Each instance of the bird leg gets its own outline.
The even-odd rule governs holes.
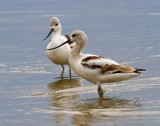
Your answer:
[[[62,67],[61,79],[63,79],[63,76],[65,68],[63,65],[61,65]]]
[[[71,67],[69,65],[69,75],[70,79],[72,79],[71,72]]]
[[[103,93],[104,95],[102,88],[101,87],[101,83],[100,85],[99,83],[98,88],[97,90],[100,97],[103,97]]]
[[[64,73],[65,67],[62,65],[61,64],[62,68],[62,72]]]

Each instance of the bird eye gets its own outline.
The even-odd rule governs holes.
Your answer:
[[[77,34],[73,34],[72,37],[75,37],[76,35]]]
[[[58,26],[58,22],[57,24],[54,25],[57,26]]]

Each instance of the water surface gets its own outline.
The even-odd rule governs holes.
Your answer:
[[[136,0],[132,1],[124,0],[119,1],[113,0],[94,1],[88,0],[76,1],[70,0],[66,2],[49,0],[41,1],[43,0],[13,0],[15,1],[6,0],[1,2],[0,7],[0,69],[0,125],[11,126],[36,126],[71,125],[79,126],[84,125],[88,126],[93,125],[130,126],[134,125],[157,126],[160,122],[160,78],[159,74],[160,68],[160,29],[160,9],[158,0],[151,1],[147,0]],[[49,21],[52,16],[57,16],[61,21],[64,34],[69,33],[76,29],[84,30],[87,33],[89,42],[85,50],[85,52],[109,57],[125,65],[147,69],[143,76],[138,77],[128,81],[117,83],[101,85],[105,91],[104,98],[99,98],[97,94],[97,86],[75,75],[70,80],[67,66],[64,75],[65,79],[61,79],[61,67],[53,64],[46,58],[44,51],[50,39],[43,41],[42,40],[49,31]]]

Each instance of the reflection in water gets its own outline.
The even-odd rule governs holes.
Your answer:
[[[74,108],[78,111],[80,111],[84,113],[83,117],[82,115],[77,115],[73,116],[73,123],[78,126],[84,125],[87,126],[92,125],[92,123],[98,123],[99,121],[106,120],[111,121],[115,126],[116,124],[117,123],[113,120],[114,114],[112,115],[111,113],[115,110],[119,110],[120,114],[120,118],[126,110],[131,112],[132,111],[141,106],[137,103],[139,102],[135,100],[127,100],[114,97],[115,98],[107,98],[103,97],[105,98],[95,98],[82,100],[82,101],[83,102]]]
[[[66,124],[68,119],[68,118],[72,118],[72,124],[77,126],[81,126],[83,125],[87,126],[92,125],[92,124],[104,119],[108,119],[108,120],[112,118],[112,111],[117,110],[119,110],[121,116],[125,111],[123,110],[126,110],[130,112],[141,106],[138,102],[137,100],[130,100],[122,99],[118,97],[108,98],[109,97],[97,98],[93,97],[88,99],[88,98],[81,97],[81,95],[76,93],[71,93],[67,94],[67,92],[62,92],[64,93],[54,93],[49,96],[49,102],[53,108],[50,108],[58,111],[55,115],[55,119],[57,124]],[[66,79],[62,80],[59,80],[50,84],[48,84],[48,87],[52,92],[65,89],[70,88],[80,87],[83,85],[80,79]],[[71,114],[71,112],[78,112],[83,114]],[[113,124],[117,124],[115,123],[113,119]]]
[[[50,99],[49,101],[51,105],[53,108],[57,107],[55,108],[62,111],[65,110],[70,109],[74,107],[79,104],[80,104],[80,95],[75,94],[73,95],[66,95],[53,93],[53,94],[50,95]],[[54,82],[50,84],[48,84],[48,88],[52,91],[54,92],[56,91],[70,88],[79,87],[82,85],[83,85],[80,79],[62,79],[64,80],[59,80]],[[57,124],[61,124],[65,122],[67,122],[68,116],[67,114],[63,113],[58,113],[60,114],[55,114],[56,122]]]
[[[78,106],[76,106],[76,109],[85,110],[83,111],[90,109],[111,109],[109,108],[113,109],[122,108],[128,107],[126,108],[130,107],[128,108],[136,107],[137,105],[136,103],[138,102],[135,100],[129,100],[121,99],[116,97],[110,98],[104,97],[102,98],[95,98],[82,100],[83,103]]]
[[[50,103],[53,104],[54,107],[68,108],[72,108],[78,101],[79,103],[80,97],[79,95],[71,95],[71,96],[59,94],[53,93],[50,98]],[[62,79],[64,80],[59,80],[50,84],[48,84],[48,88],[52,91],[54,92],[60,90],[71,88],[79,87],[83,84],[82,83],[80,79]]]
[[[58,80],[49,84],[48,83],[48,88],[52,91],[56,91],[64,89],[72,88],[76,87],[80,87],[82,84],[81,80],[79,79],[61,79],[63,80]]]

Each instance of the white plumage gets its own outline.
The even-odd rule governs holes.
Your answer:
[[[59,19],[55,17],[54,17],[52,18],[51,19],[50,26],[51,30],[47,36],[44,40],[46,40],[50,35],[51,33],[52,37],[51,35],[51,40],[47,46],[47,49],[55,47],[59,45],[68,40],[68,38],[66,36],[62,35],[61,34],[62,27],[61,26]],[[64,66],[62,65],[67,65],[69,64],[68,59],[69,53],[71,52],[71,48],[70,48],[69,44],[65,44],[65,45],[61,47],[54,50],[46,50],[46,54],[49,59],[54,63],[58,65],[61,65],[63,69],[62,74],[63,75],[64,70]]]
[[[80,76],[93,83],[98,84],[98,92],[100,96],[103,96],[103,92],[101,87],[101,83],[106,83],[117,82],[130,79],[130,78],[135,77],[139,75],[141,75],[140,71],[144,71],[144,69],[139,69],[125,66],[121,65],[115,61],[111,59],[101,56],[89,54],[83,54],[83,50],[85,47],[87,43],[87,36],[83,31],[77,30],[71,34],[71,39],[66,42],[65,43],[70,43],[70,42],[74,43],[70,54],[69,55],[69,63],[74,72]],[[64,43],[63,44],[61,45],[64,45]]]

